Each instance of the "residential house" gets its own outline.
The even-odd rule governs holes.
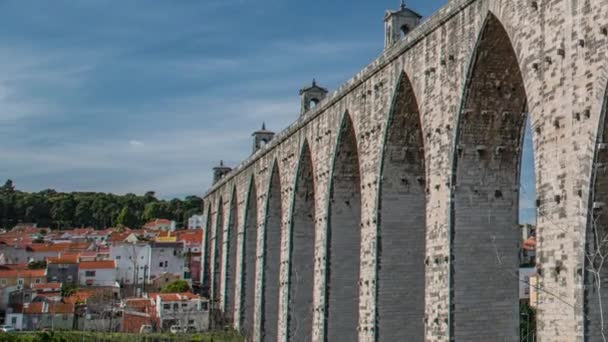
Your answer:
[[[176,325],[182,327],[192,327],[197,331],[205,331],[209,329],[209,311],[208,300],[192,293],[158,293],[148,296],[155,301],[156,315],[160,329],[164,331],[169,330],[171,326]]]
[[[165,219],[158,219],[145,223],[143,227],[145,229],[149,229],[159,231],[175,231],[176,229],[176,222],[174,221],[169,220]]]
[[[150,243],[151,250],[150,271],[150,276],[154,276],[165,273],[170,273],[178,275],[181,277],[184,273],[185,259],[184,246],[183,242],[178,242],[172,237],[173,241],[155,241]]]
[[[197,230],[184,230],[175,232],[178,239],[176,240],[184,243],[185,256],[184,261],[184,270],[183,279],[187,280],[194,286],[200,285],[202,264],[202,251],[203,229]]]
[[[143,325],[151,325],[155,331],[157,327],[156,307],[155,302],[149,298],[129,298],[124,301],[122,316],[122,332],[127,333],[139,333]]]
[[[78,274],[79,284],[83,286],[96,286],[113,287],[118,286],[116,282],[116,265],[114,260],[99,260],[95,261],[81,261],[78,265]]]
[[[10,310],[6,312],[5,317],[5,324],[10,325],[15,329],[18,330],[22,330],[24,329],[23,324],[23,315],[22,311],[23,309],[22,307],[17,310]]]
[[[192,215],[188,220],[188,227],[186,227],[190,230],[197,229],[202,229],[204,225],[203,220],[203,215]]]
[[[46,282],[57,282],[69,285],[76,285],[78,282],[78,268],[79,258],[78,254],[61,253],[57,256],[47,258]]]
[[[44,329],[59,330],[72,330],[74,326],[74,305],[70,303],[35,302],[31,303],[23,304],[23,315],[22,328],[25,330],[40,330]]]
[[[50,257],[56,257],[59,253],[71,251],[83,251],[89,248],[90,243],[73,243],[28,243],[24,245],[19,244],[13,245],[0,244],[0,253],[5,254],[6,262],[12,264],[21,263],[25,263],[33,261],[43,261]]]
[[[121,312],[120,307],[121,302],[118,288],[111,288],[105,287],[103,288],[95,288],[90,295],[86,299],[84,303],[84,315],[85,319],[79,324],[79,328],[86,331],[119,331],[121,322],[120,315]]]
[[[31,269],[17,267],[10,269],[5,266],[0,267],[0,311],[6,312],[8,306],[10,295],[13,292],[31,288],[32,284],[39,284],[45,282],[45,270],[43,269],[29,270]]]
[[[149,242],[139,242],[135,243],[123,242],[114,243],[110,248],[110,258],[116,262],[117,272],[116,280],[122,285],[135,286],[142,285],[149,281],[150,277],[149,271],[150,267],[151,248]]]

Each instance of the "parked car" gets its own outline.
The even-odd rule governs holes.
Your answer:
[[[174,325],[170,327],[170,332],[173,334],[181,333],[182,332],[182,328],[178,325]]]
[[[142,325],[140,328],[140,334],[149,334],[153,332],[153,327],[150,325]]]
[[[0,331],[5,333],[14,332],[15,330],[15,328],[13,326],[9,325],[3,325],[1,326],[0,327]]]

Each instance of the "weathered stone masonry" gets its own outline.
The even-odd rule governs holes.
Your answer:
[[[528,114],[532,124],[537,184],[539,288],[538,341],[600,341],[602,333],[600,312],[608,309],[598,298],[608,298],[597,286],[594,270],[605,247],[595,233],[607,231],[608,197],[606,169],[605,114],[608,79],[608,0],[451,0],[435,14],[397,40],[390,34],[384,54],[330,95],[231,172],[222,175],[205,196],[205,213],[210,233],[203,246],[210,259],[204,274],[216,307],[253,341],[419,341],[516,341],[518,325],[517,300],[517,191],[523,123]]]

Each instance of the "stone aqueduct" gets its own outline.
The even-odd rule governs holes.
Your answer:
[[[390,12],[387,16],[387,48],[381,56],[314,108],[303,112],[297,121],[212,186],[205,198],[206,234],[203,247],[208,261],[203,276],[215,305],[240,330],[254,341],[518,341],[518,189],[523,127],[528,114],[532,125],[537,197],[538,341],[601,341],[608,312],[608,290],[602,291],[608,267],[602,268],[608,225],[608,124],[605,119],[608,78],[608,0],[451,0],[438,12],[408,32],[402,39],[393,41]]]

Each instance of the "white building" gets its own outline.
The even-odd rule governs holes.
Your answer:
[[[14,314],[12,311],[13,310],[9,308],[5,315],[5,324],[7,325],[11,325],[14,329],[18,330],[22,330],[23,328],[23,315],[24,314],[15,312]]]
[[[151,250],[150,273],[151,276],[155,276],[164,273],[169,273],[178,275],[182,278],[184,274],[185,260],[184,246],[183,242],[162,242],[156,241],[151,243]]]
[[[530,299],[530,278],[536,274],[536,269],[533,267],[523,267],[519,269],[519,300],[526,299]]]
[[[176,229],[176,225],[177,225],[176,221],[173,221],[165,219],[157,219],[146,223],[142,228],[147,229],[159,231],[175,231]]]
[[[114,244],[110,248],[110,258],[116,262],[116,279],[120,284],[133,285],[137,285],[147,283],[150,278],[150,268],[151,248],[149,242],[142,242],[134,243],[123,242]]]
[[[199,332],[209,330],[209,313],[208,300],[192,293],[169,293],[165,294],[161,293],[155,294],[151,297],[155,303],[156,314],[159,320],[161,329],[165,331],[170,329],[173,326],[178,326],[182,328],[189,328]]]
[[[102,286],[109,287],[116,286],[116,277],[117,273],[115,261],[113,260],[99,260],[95,261],[81,261],[79,264],[78,274],[79,278],[79,284],[83,286]]]
[[[202,229],[203,227],[203,215],[192,215],[188,220],[188,229]]]

